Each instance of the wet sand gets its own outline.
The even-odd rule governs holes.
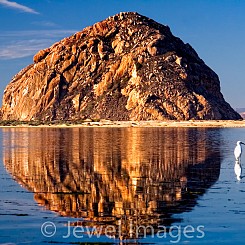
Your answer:
[[[22,124],[14,126],[15,125],[1,126],[0,125],[1,128],[12,127],[68,127],[203,127],[226,128],[238,128],[245,127],[245,120],[236,120],[238,121],[232,120],[201,120],[179,121],[125,121],[119,121],[101,120],[97,122],[87,120],[83,122],[78,124],[74,124],[71,122],[66,122],[63,124],[47,124],[35,126],[34,125]]]

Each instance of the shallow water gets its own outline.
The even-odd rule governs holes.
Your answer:
[[[1,139],[0,186],[0,244],[98,244],[102,242],[109,244],[125,243],[130,244],[187,244],[243,244],[245,237],[245,177],[239,182],[235,178],[233,149],[237,140],[245,139],[245,129],[197,128],[37,128],[8,128],[1,131]]]

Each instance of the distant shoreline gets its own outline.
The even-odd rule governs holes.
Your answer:
[[[66,121],[62,122],[63,121],[55,122],[30,122],[8,121],[2,121],[0,124],[0,128],[16,128],[14,127],[22,128],[26,127],[35,128],[39,127],[46,128],[58,128],[91,127],[121,127],[125,128],[134,127],[183,127],[181,128],[188,127],[203,128],[207,127],[216,128],[239,128],[245,127],[245,120],[200,120],[180,121],[176,121],[172,120],[168,121],[117,121],[103,120],[96,121],[98,120],[86,120],[79,122]]]

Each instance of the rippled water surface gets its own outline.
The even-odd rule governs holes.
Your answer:
[[[245,140],[245,129],[182,128],[19,128],[10,128],[1,130],[0,194],[0,244],[150,244],[244,244],[245,234],[245,177],[238,182],[234,173],[234,162],[233,150],[237,140]]]

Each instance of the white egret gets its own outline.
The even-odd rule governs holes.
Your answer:
[[[239,161],[237,161],[235,162],[234,171],[237,177],[237,181],[238,179],[240,182],[241,178],[242,170],[241,165]]]
[[[242,153],[242,148],[241,144],[244,144],[245,145],[243,142],[239,141],[237,141],[237,144],[234,150],[234,153],[236,161],[240,161],[240,160]]]

